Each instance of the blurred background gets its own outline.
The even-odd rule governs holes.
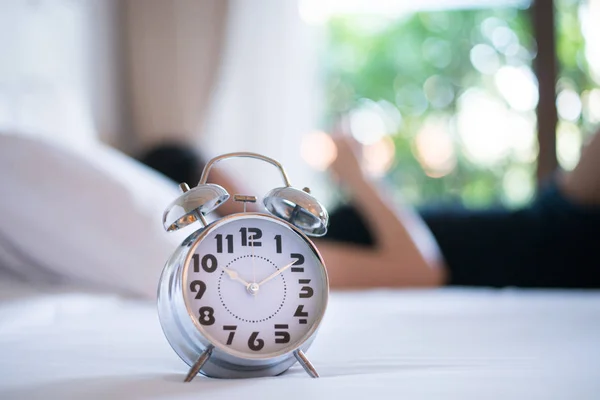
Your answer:
[[[558,167],[568,170],[576,165],[583,144],[600,118],[600,0],[422,0],[418,1],[350,0],[245,1],[241,0],[0,0],[0,130],[45,136],[75,146],[99,140],[134,157],[165,142],[178,141],[198,150],[207,158],[225,152],[245,150],[259,152],[282,161],[296,187],[310,185],[327,206],[344,199],[342,194],[328,189],[331,179],[324,173],[336,150],[328,136],[336,131],[352,135],[364,145],[363,159],[369,174],[388,183],[394,194],[417,206],[447,204],[470,208],[496,206],[520,207],[531,201],[538,186]],[[261,194],[278,184],[276,172],[261,164],[236,160],[227,168]]]

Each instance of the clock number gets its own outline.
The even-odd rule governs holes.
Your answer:
[[[259,240],[262,236],[262,231],[258,228],[240,228],[241,238],[241,245],[244,246],[260,247],[262,244]],[[247,234],[250,233],[250,235]]]
[[[223,235],[218,233],[215,237],[215,238],[217,242],[217,253],[222,253],[223,251]],[[225,238],[227,242],[227,253],[233,253],[233,235],[230,234],[225,236]]]
[[[305,318],[303,317],[308,317],[308,312],[305,312],[303,311],[304,305],[299,305],[296,310],[294,314],[294,317],[299,317],[300,319],[298,320],[299,324],[307,324],[308,320]]]
[[[276,252],[278,253],[282,253],[282,239],[281,235],[276,235],[274,239],[275,239],[276,245]]]
[[[290,334],[286,331],[281,331],[289,329],[289,325],[285,324],[275,324],[274,327],[276,329],[275,334],[275,343],[278,344],[282,344],[289,343],[291,338]]]
[[[203,281],[197,280],[190,282],[190,290],[195,293],[196,293],[195,299],[201,299],[206,290],[206,285]]]
[[[223,328],[224,331],[229,331],[229,334],[227,340],[226,345],[230,345],[232,344],[235,333],[235,331],[237,328],[237,326],[233,325],[224,325]]]
[[[202,325],[212,325],[215,323],[214,310],[212,307],[204,306],[206,307],[201,307],[199,310],[199,323]]]
[[[193,261],[193,269],[195,273],[198,273],[199,271],[199,256],[198,254],[194,254],[192,257]]]
[[[314,293],[313,289],[309,286],[303,286],[300,291],[299,296],[299,298],[308,298],[312,297]],[[298,280],[299,284],[307,285],[309,284],[311,280],[309,279],[300,279]]]
[[[263,339],[257,339],[259,332],[253,332],[250,337],[248,341],[248,346],[251,350],[255,351],[259,351],[263,348],[265,344]]]
[[[305,259],[303,255],[299,253],[291,253],[290,257],[297,260],[293,265],[300,265],[304,264]],[[290,272],[304,272],[304,268],[302,267],[292,267]]]
[[[201,264],[203,269],[208,273],[214,272],[217,268],[217,260],[215,256],[211,254],[206,254],[202,259]],[[194,268],[194,272],[199,272],[199,257],[198,253],[193,255]]]

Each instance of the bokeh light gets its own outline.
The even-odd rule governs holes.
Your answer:
[[[401,115],[395,106],[388,102],[382,101],[378,103],[368,99],[362,99],[357,107],[350,112],[349,119],[349,126],[352,136],[360,143],[364,145],[370,145],[378,142],[386,135],[396,132],[401,122]]]
[[[535,76],[529,67],[525,66],[518,67],[508,66],[504,66],[499,69],[495,75],[495,79],[496,87],[507,102],[512,108],[518,111],[527,111],[534,110],[537,105],[539,97],[537,82]]]
[[[380,140],[387,132],[387,127],[380,112],[373,106],[364,106],[354,110],[350,114],[350,129],[353,137],[360,143],[365,145],[372,144]]]
[[[463,93],[459,99],[459,109],[456,119],[457,130],[464,147],[464,153],[469,160],[477,165],[486,166],[493,166],[507,155],[509,144],[504,120],[505,108],[500,102],[480,89],[472,88]]]
[[[452,60],[452,47],[448,41],[437,38],[428,38],[423,42],[422,49],[423,58],[436,67],[440,69],[445,68],[449,66]]]
[[[524,161],[528,161],[534,154],[535,146],[535,117],[531,115],[524,115],[510,109],[495,97],[481,89],[471,88],[460,96],[458,104],[458,112],[456,116],[456,125],[465,155],[474,165],[489,167],[496,165],[512,154]]]
[[[306,163],[313,168],[321,171],[326,170],[329,166],[337,157],[337,148],[333,140],[329,134],[321,131],[314,131],[304,136],[301,145],[301,156]]]
[[[487,74],[489,75],[493,74],[497,71],[500,66],[500,60],[498,54],[494,48],[486,44],[477,44],[471,49],[470,54],[470,59],[473,67],[483,74]]]
[[[386,123],[387,129],[387,134],[393,134],[397,132],[400,128],[402,124],[402,116],[397,107],[393,104],[387,101],[382,99],[377,102],[383,117]]]
[[[582,95],[584,106],[584,110],[585,116],[588,121],[593,124],[600,123],[600,89],[596,88],[586,92]]]
[[[494,32],[499,28],[506,27],[506,22],[498,17],[489,17],[481,22],[480,27],[481,34],[491,40],[493,39]]]
[[[423,87],[426,98],[433,107],[438,109],[442,109],[450,105],[454,98],[454,90],[450,80],[439,75],[433,75],[426,80]]]
[[[580,11],[580,16],[582,24],[582,32],[586,40],[585,53],[590,69],[590,74],[597,84],[600,84],[600,46],[597,45],[600,40],[600,24],[598,24],[600,16],[600,1],[596,0],[590,0],[592,1],[583,2]]]
[[[399,85],[395,82],[394,86],[397,87],[396,98],[396,103],[400,110],[402,112],[412,116],[421,116],[428,108],[428,101],[422,88],[413,83],[405,85]]]
[[[557,127],[557,155],[560,166],[566,170],[572,170],[577,164],[580,158],[582,146],[582,135],[578,126],[570,122],[564,121],[560,121]]]
[[[363,147],[363,163],[365,171],[372,176],[379,177],[384,175],[392,166],[394,161],[395,147],[392,140],[389,136],[385,136],[376,142]]]
[[[558,95],[556,99],[556,104],[558,115],[563,119],[569,121],[574,121],[578,120],[581,114],[582,110],[582,104],[581,100],[579,96],[574,90],[570,89],[563,89]]]
[[[510,54],[514,52],[515,46],[518,46],[519,42],[517,36],[511,29],[506,26],[500,26],[495,28],[493,32],[491,37],[494,47],[504,54]]]
[[[457,162],[453,140],[449,131],[449,125],[447,121],[428,120],[415,136],[414,149],[415,156],[428,176],[435,178],[439,178],[444,176],[451,172],[455,167]]]
[[[528,169],[520,166],[511,166],[507,171],[502,180],[502,185],[504,192],[504,197],[507,204],[515,206],[525,204],[533,197],[535,190],[535,185],[533,175]]]

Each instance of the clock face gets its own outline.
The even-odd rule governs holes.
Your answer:
[[[224,219],[211,227],[202,237],[194,250],[184,271],[184,296],[188,311],[203,334],[216,346],[233,355],[249,358],[268,358],[289,352],[300,346],[315,330],[325,310],[328,291],[326,272],[318,254],[309,241],[286,224],[272,217],[254,214],[241,214]]]

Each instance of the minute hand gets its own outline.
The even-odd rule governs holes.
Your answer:
[[[296,260],[281,268],[277,270],[273,273],[264,279],[260,282],[257,284],[260,286],[282,273],[293,265],[298,261]]]

